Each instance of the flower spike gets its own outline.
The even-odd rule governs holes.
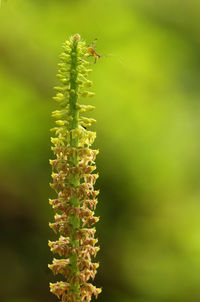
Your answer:
[[[96,169],[95,160],[98,150],[92,150],[90,147],[95,139],[96,133],[87,130],[96,120],[82,116],[83,113],[93,110],[95,106],[80,104],[78,101],[83,97],[90,97],[95,94],[87,89],[93,84],[87,77],[91,69],[88,68],[89,62],[86,60],[89,55],[85,42],[82,41],[79,34],[76,34],[63,44],[63,51],[60,57],[61,61],[58,65],[58,77],[60,85],[54,88],[58,92],[54,98],[58,106],[58,110],[53,111],[52,115],[56,120],[56,127],[50,130],[56,135],[51,138],[52,150],[56,158],[50,161],[52,168],[52,183],[49,185],[55,190],[57,197],[48,201],[56,213],[54,222],[49,224],[50,228],[61,237],[56,241],[49,241],[49,246],[53,254],[57,254],[59,258],[54,258],[53,263],[48,266],[55,275],[62,274],[66,280],[54,283],[50,283],[50,291],[58,297],[63,302],[89,302],[93,294],[96,299],[101,290],[92,285],[89,280],[94,279],[99,263],[92,263],[92,257],[95,257],[99,249],[96,245],[95,230],[93,226],[100,218],[94,216],[94,209],[96,208],[98,191],[94,191],[94,185],[99,174],[92,173]]]

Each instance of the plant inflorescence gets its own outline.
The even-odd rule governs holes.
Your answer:
[[[51,140],[53,144],[52,149],[56,159],[50,160],[52,167],[52,177],[53,181],[50,185],[56,191],[56,198],[49,201],[55,211],[55,221],[49,224],[52,229],[61,236],[55,241],[49,241],[50,248],[53,253],[60,256],[53,259],[53,263],[48,266],[55,274],[61,274],[65,277],[65,281],[50,283],[50,288],[51,292],[64,302],[90,301],[93,294],[96,298],[101,291],[89,282],[90,278],[94,279],[99,263],[92,263],[92,257],[95,257],[99,249],[96,245],[95,232],[94,224],[100,219],[94,216],[94,211],[96,207],[98,191],[94,189],[94,185],[99,174],[92,173],[95,169],[95,160],[98,150],[92,150],[90,147],[94,141],[96,133],[87,130],[96,120],[83,116],[83,113],[93,110],[94,106],[81,104],[77,101],[83,97],[90,97],[94,94],[87,89],[93,84],[87,77],[91,70],[89,67],[90,63],[87,60],[88,54],[85,42],[80,37],[77,33],[64,43],[62,52],[60,59],[58,74],[60,85],[56,87],[57,93],[54,99],[58,104],[59,110],[54,111],[52,115],[56,120],[56,127],[51,130],[56,134]]]

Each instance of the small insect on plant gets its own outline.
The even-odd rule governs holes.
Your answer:
[[[96,39],[95,38],[90,46],[87,46],[88,53],[89,53],[91,57],[92,55],[95,59],[94,63],[96,63],[96,61],[102,57],[102,55],[101,57],[98,53],[97,55],[95,48],[96,50],[96,46],[97,38]]]
[[[118,61],[120,64],[124,65],[124,64],[121,59],[116,58],[118,57],[118,56],[114,54],[110,54],[104,55],[103,56],[98,54],[96,51],[96,46],[97,38],[95,38],[92,43],[91,45],[87,46],[87,51],[89,54],[89,56],[91,56],[95,58],[94,63],[94,65],[97,61],[98,60],[103,57],[105,58],[110,57],[114,57],[114,59]]]

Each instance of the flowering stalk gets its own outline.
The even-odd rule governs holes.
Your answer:
[[[56,274],[62,274],[67,280],[50,284],[50,291],[58,297],[63,302],[90,301],[93,293],[96,299],[101,290],[87,281],[91,278],[94,279],[98,263],[91,263],[91,256],[95,256],[100,248],[95,246],[98,240],[94,238],[95,228],[91,226],[100,219],[94,216],[94,212],[97,202],[96,198],[99,192],[94,190],[94,185],[98,175],[93,173],[95,169],[95,160],[98,150],[92,150],[90,147],[95,139],[96,133],[87,130],[96,120],[82,116],[82,113],[93,110],[94,106],[80,104],[78,101],[81,97],[91,97],[93,93],[85,89],[91,86],[92,82],[87,79],[89,73],[92,69],[88,69],[89,62],[87,60],[88,54],[85,42],[81,41],[80,36],[76,34],[63,44],[64,50],[60,57],[62,62],[58,64],[59,68],[58,75],[61,85],[55,88],[58,92],[54,100],[59,104],[59,110],[54,111],[52,115],[56,120],[56,127],[51,130],[55,133],[55,137],[51,138],[53,145],[52,149],[56,157],[54,160],[50,160],[53,172],[52,175],[53,183],[50,184],[57,194],[57,198],[49,201],[56,213],[54,222],[49,224],[52,229],[61,235],[57,241],[49,241],[49,245],[52,252],[62,257],[58,259],[53,258],[53,263],[48,267]]]

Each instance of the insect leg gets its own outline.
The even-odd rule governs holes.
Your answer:
[[[98,39],[96,38],[95,38],[92,43],[93,44],[91,44],[94,49],[96,48],[96,43]]]

